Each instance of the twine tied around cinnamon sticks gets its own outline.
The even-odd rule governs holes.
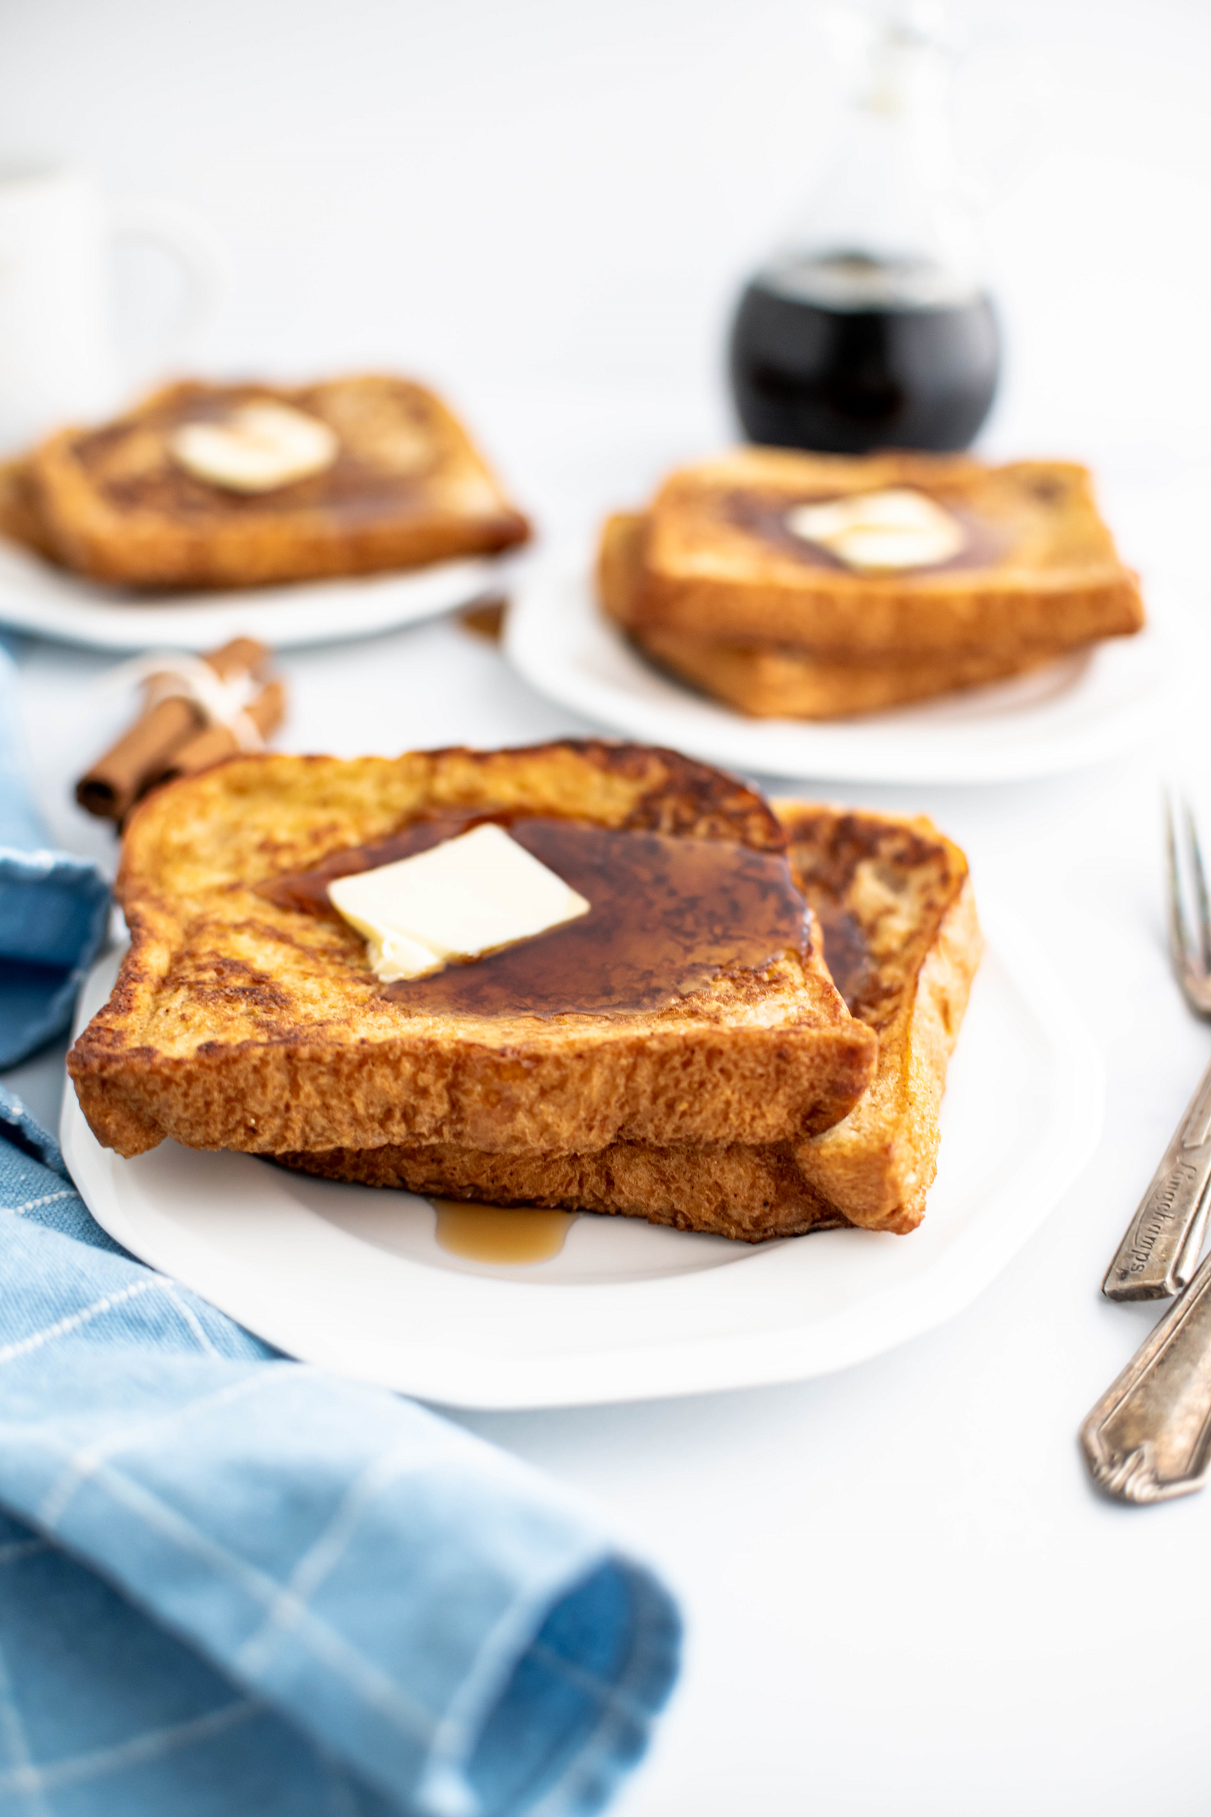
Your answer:
[[[176,652],[154,652],[120,665],[104,679],[109,686],[141,682],[144,689],[143,709],[135,725],[78,781],[76,799],[90,813],[122,823],[134,805],[154,788],[240,752],[260,749],[284,717],[286,696],[282,681],[265,676],[270,650],[252,638],[238,638],[202,657]]]

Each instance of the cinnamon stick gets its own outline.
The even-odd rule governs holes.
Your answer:
[[[164,767],[148,781],[144,792],[180,777],[191,774],[238,752],[242,748],[235,733],[229,726],[213,724],[196,732],[174,750]],[[283,720],[285,708],[285,690],[282,682],[276,679],[269,682],[246,710],[261,737],[266,740]]]
[[[179,749],[206,732],[204,716],[196,704],[183,697],[170,697],[144,710],[137,722],[78,782],[75,796],[80,805],[95,815],[121,822],[142,794],[160,778]],[[202,658],[224,681],[243,671],[255,672],[270,654],[266,646],[251,638],[239,637]]]
[[[140,717],[134,726],[76,785],[77,803],[98,817],[121,820],[140,792],[144,776],[164,761],[171,750],[196,732],[201,722],[197,709],[187,700],[181,697],[164,700]]]

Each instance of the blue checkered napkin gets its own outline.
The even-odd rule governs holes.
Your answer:
[[[598,1810],[640,1752],[676,1672],[679,1620],[667,1592],[541,1477],[409,1401],[285,1360],[183,1288],[135,1262],[93,1224],[50,1141],[9,1094],[0,1093],[0,1577],[0,1817],[518,1817],[525,1811],[556,1817]]]
[[[110,889],[99,867],[91,861],[47,849],[46,835],[32,801],[23,761],[14,666],[7,648],[0,640],[0,1068],[12,1067],[67,1027],[80,985],[105,933]]]

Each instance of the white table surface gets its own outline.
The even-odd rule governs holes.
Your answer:
[[[1133,759],[1058,781],[980,789],[828,789],[830,797],[929,813],[969,851],[978,890],[1005,899],[1050,943],[1104,1052],[1109,1079],[1106,1133],[1094,1162],[1041,1232],[969,1311],[932,1335],[850,1372],[804,1385],[629,1407],[466,1417],[467,1424],[589,1494],[678,1587],[689,1626],[685,1676],[647,1762],[617,1800],[617,1817],[1134,1817],[1143,1803],[1167,1817],[1200,1817],[1211,1802],[1202,1745],[1211,1680],[1211,1494],[1141,1511],[1101,1501],[1088,1484],[1074,1438],[1079,1421],[1149,1328],[1156,1310],[1110,1306],[1097,1291],[1105,1266],[1211,1046],[1169,979],[1164,948],[1158,797],[1162,771],[1206,779],[1205,723],[1177,683],[1207,673],[1210,365],[1204,357],[1211,246],[1204,228],[1211,135],[1204,94],[1211,19],[1201,2],[974,0],[956,10],[968,44],[960,122],[991,185],[990,238],[1012,355],[988,448],[1091,457],[1124,548],[1150,583],[1173,578],[1186,605],[1166,626],[1179,653],[1169,739]],[[99,9],[53,0],[0,16],[4,144],[91,159],[115,189],[165,188],[207,211],[234,248],[239,282],[214,368],[309,371],[383,359],[447,382],[549,531],[586,536],[601,510],[640,498],[664,466],[712,447],[726,433],[715,378],[726,301],[801,189],[816,146],[821,81],[809,9],[792,0],[623,0],[568,9],[550,0],[399,6],[214,2],[202,13],[127,0]],[[350,753],[465,740],[485,746],[583,729],[510,675],[495,650],[442,623],[283,659],[293,698],[285,745]],[[73,808],[69,784],[121,724],[125,705],[93,691],[105,659],[30,643],[20,658],[37,790],[57,841],[98,855],[113,851],[108,831]],[[63,1070],[54,1052],[9,1077],[53,1118]]]

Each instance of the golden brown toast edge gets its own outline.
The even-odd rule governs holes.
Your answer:
[[[805,1179],[788,1144],[757,1146],[719,1144],[689,1149],[617,1142],[594,1153],[488,1155],[455,1146],[414,1147],[391,1146],[366,1150],[293,1151],[273,1158],[293,1170],[366,1186],[490,1204],[563,1208],[636,1218],[657,1224],[751,1243],[846,1225],[846,1217]]]
[[[940,1132],[938,1120],[948,1066],[984,946],[966,856],[926,818],[867,814],[780,801],[773,804],[788,831],[793,864],[810,902],[823,908],[829,862],[848,864],[847,847],[859,854],[844,892],[847,912],[860,924],[873,960],[871,975],[852,990],[835,958],[831,967],[854,1012],[878,1032],[881,1052],[875,1080],[851,1113],[831,1130],[793,1147],[803,1177],[858,1226],[904,1232],[919,1224],[935,1174]],[[904,910],[889,882],[898,872],[921,883],[923,895],[905,940],[898,936],[897,921]]]
[[[781,717],[823,721],[855,717],[1022,675],[1073,651],[1063,644],[1010,651],[938,653],[896,663],[834,661],[790,649],[699,640],[663,627],[636,627],[630,634],[633,641],[657,666],[706,695],[755,718]]]
[[[738,974],[656,1013],[564,1019],[402,1016],[365,967],[364,943],[343,924],[315,921],[266,901],[256,885],[388,833],[416,814],[444,806],[522,807],[689,837],[733,837],[757,849],[784,850],[783,830],[763,800],[740,783],[671,752],[588,739],[493,753],[455,749],[349,762],[273,754],[231,761],[160,791],[137,810],[129,826],[118,887],[134,941],[109,1002],[80,1037],[67,1062],[86,1116],[101,1142],[132,1155],[171,1135],[188,1145],[273,1153],[294,1149],[445,1141],[489,1151],[597,1149],[617,1140],[783,1139],[845,1116],[875,1073],[877,1040],[849,1016],[815,947],[805,961],[788,953],[759,974]]]

